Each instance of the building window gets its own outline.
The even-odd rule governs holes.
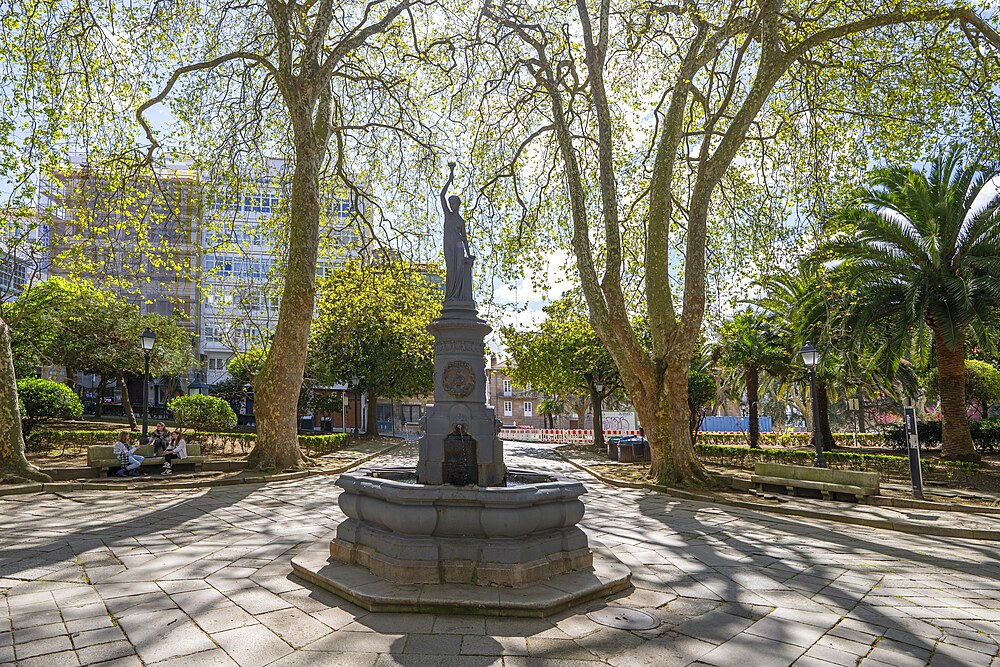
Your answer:
[[[423,406],[418,404],[411,405],[409,404],[405,404],[401,406],[402,416],[402,421],[405,423],[415,423],[419,422],[422,415]]]
[[[503,379],[503,395],[508,396],[512,395],[512,385],[510,379]]]
[[[227,370],[228,366],[228,359],[219,357],[210,357],[208,360],[208,366],[209,370],[215,370],[219,371],[223,370]]]
[[[504,401],[504,416],[512,416],[513,412],[512,401]]]
[[[524,402],[523,407],[523,412],[524,416],[528,417],[533,416],[533,406],[531,402]]]

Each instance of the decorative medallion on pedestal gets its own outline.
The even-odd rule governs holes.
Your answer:
[[[474,371],[470,364],[465,361],[452,361],[447,365],[442,376],[442,384],[444,389],[450,394],[458,398],[463,398],[472,394],[476,384],[476,379]]]

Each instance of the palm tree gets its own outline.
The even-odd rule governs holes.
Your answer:
[[[865,192],[858,205],[848,210],[836,220],[846,226],[826,248],[838,262],[836,269],[856,292],[850,323],[862,330],[875,322],[885,326],[890,335],[885,344],[900,356],[929,331],[934,345],[941,397],[942,425],[942,459],[978,460],[969,428],[965,392],[965,347],[969,335],[988,347],[984,329],[1000,302],[1000,195],[983,189],[1000,174],[999,168],[963,159],[964,149],[957,145],[933,160],[928,174],[909,167],[890,167],[873,172],[873,187]]]
[[[736,315],[722,326],[720,333],[720,361],[723,366],[731,371],[741,374],[747,398],[749,418],[749,443],[751,448],[759,448],[759,397],[760,373],[785,360],[784,350],[780,344],[778,332],[772,321],[766,316],[749,310]]]

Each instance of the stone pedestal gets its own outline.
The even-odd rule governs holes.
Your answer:
[[[434,405],[428,408],[425,418],[425,432],[419,443],[418,483],[438,486],[450,482],[445,469],[453,467],[446,454],[446,438],[470,438],[475,444],[474,456],[465,458],[475,460],[477,473],[471,483],[480,486],[502,486],[506,472],[501,442],[497,434],[495,411],[484,404],[487,393],[484,338],[492,329],[478,317],[474,301],[445,301],[441,317],[433,321],[428,328],[435,339],[435,380]]]

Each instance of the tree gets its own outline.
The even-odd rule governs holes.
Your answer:
[[[315,378],[324,384],[346,383],[354,376],[358,377],[357,389],[368,398],[367,435],[377,435],[377,401],[382,398],[398,398],[429,393],[433,390],[433,339],[426,328],[441,311],[441,290],[427,275],[430,269],[398,263],[376,266],[364,266],[355,261],[329,274],[320,284],[319,306],[311,346]]]
[[[14,349],[28,349],[39,363],[66,368],[67,383],[72,384],[76,371],[100,375],[99,395],[112,380],[122,387],[122,408],[133,429],[137,422],[127,392],[126,378],[144,376],[144,360],[140,336],[147,327],[156,333],[156,344],[151,354],[150,371],[152,377],[183,375],[194,365],[192,334],[174,319],[155,314],[139,316],[139,307],[125,301],[112,291],[98,288],[88,280],[74,280],[55,277],[36,286],[17,301],[12,309],[18,319],[14,333]],[[98,411],[103,402],[98,399]]]
[[[207,395],[190,395],[175,397],[168,402],[167,407],[172,414],[179,427],[202,431],[211,430],[222,431],[229,430],[235,427],[237,423],[237,416],[229,404],[223,399]]]
[[[701,420],[704,416],[706,408],[715,400],[717,392],[717,386],[714,378],[707,372],[693,367],[689,372],[688,389],[688,397],[690,416],[689,429],[690,429],[692,445],[696,443]]]
[[[538,406],[538,410],[545,420],[546,428],[555,429],[555,419],[565,412],[565,405],[562,400],[556,396],[552,396],[541,401]]]
[[[1000,372],[993,366],[985,362],[971,359],[965,359],[965,390],[968,407],[981,417],[985,419],[991,405],[1000,402]],[[933,370],[927,380],[928,397],[940,399],[937,372]]]
[[[21,420],[23,437],[27,439],[35,426],[45,421],[57,419],[76,419],[82,415],[83,406],[76,394],[67,386],[50,380],[35,378],[17,380],[18,395],[23,415]]]
[[[256,5],[225,1],[214,12],[190,12],[180,5],[144,30],[157,30],[163,45],[186,41],[199,56],[178,67],[172,62],[170,75],[160,91],[136,111],[152,153],[160,146],[143,114],[168,97],[181,78],[202,83],[182,88],[179,104],[194,126],[214,129],[203,140],[206,156],[222,153],[240,159],[249,151],[266,151],[274,140],[264,132],[274,128],[289,128],[288,144],[294,151],[288,208],[281,235],[285,244],[282,265],[280,310],[265,364],[254,379],[255,411],[259,438],[248,460],[258,468],[297,468],[304,461],[297,440],[297,401],[304,375],[315,296],[320,237],[322,180],[350,196],[357,211],[379,209],[357,183],[386,171],[401,173],[398,162],[382,168],[386,154],[398,161],[397,146],[408,141],[429,149],[426,130],[414,116],[422,107],[412,102],[417,83],[405,70],[407,63],[426,58],[417,34],[438,36],[413,24],[425,3],[415,0],[304,3],[267,0]],[[220,16],[225,24],[239,29],[220,29]],[[362,164],[361,155],[372,158]],[[211,40],[199,37],[210,32]]]
[[[947,36],[948,66],[935,69],[933,56],[922,76],[909,78],[912,90],[943,74],[959,57],[964,62],[988,60],[1000,45],[1000,36],[984,17],[965,4],[876,2],[854,8],[828,1],[793,7],[780,1],[741,6],[728,3],[634,4],[577,0],[573,2],[487,2],[482,11],[497,33],[486,49],[508,83],[480,109],[485,118],[480,151],[498,168],[491,171],[492,181],[515,179],[515,196],[497,198],[532,211],[519,219],[513,241],[523,254],[524,243],[542,236],[541,223],[549,217],[570,222],[551,234],[554,243],[568,236],[592,324],[619,368],[624,386],[648,434],[653,455],[650,475],[666,483],[710,484],[689,440],[688,371],[706,308],[709,222],[739,215],[729,193],[780,170],[785,158],[775,147],[802,146],[795,129],[831,108],[844,109],[839,120],[884,104],[895,112],[900,93],[884,98],[871,92],[869,77],[857,77],[855,69],[873,48],[880,54],[892,49],[903,69],[911,64],[908,54]],[[522,178],[554,186],[529,202],[516,184]],[[651,342],[647,351],[632,325],[635,310],[645,313]],[[780,225],[768,220],[753,229],[764,236]],[[743,169],[747,163],[769,165],[750,175]],[[879,57],[880,73],[893,65],[884,57]],[[860,93],[855,101],[840,89]]]
[[[935,156],[926,172],[906,166],[884,167],[871,174],[872,187],[860,195],[858,203],[837,217],[837,224],[847,226],[825,249],[840,262],[837,270],[854,292],[853,326],[862,329],[879,322],[892,333],[885,346],[901,357],[929,331],[932,338],[941,397],[942,425],[942,458],[950,460],[978,460],[969,429],[966,394],[965,353],[968,336],[977,337],[1000,302],[1000,196],[992,193],[978,206],[975,200],[1000,172],[997,167],[982,164],[971,158],[964,161],[965,151],[958,145]]]
[[[507,352],[512,362],[508,372],[514,382],[523,385],[529,384],[541,393],[562,395],[581,394],[590,396],[593,413],[594,445],[598,450],[604,450],[602,404],[603,400],[621,387],[621,379],[614,361],[582,311],[582,304],[571,294],[543,308],[547,317],[535,331],[519,332],[508,326],[501,330]]]
[[[760,427],[759,422],[759,405],[760,373],[787,362],[786,349],[781,345],[779,332],[772,321],[765,315],[748,310],[735,316],[721,327],[719,345],[721,349],[720,361],[728,370],[741,373],[745,390],[749,416],[749,444],[751,448],[759,448]]]

